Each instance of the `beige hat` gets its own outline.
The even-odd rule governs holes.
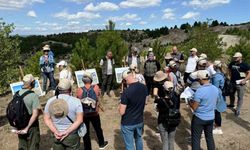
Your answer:
[[[56,99],[50,103],[49,106],[49,112],[50,116],[54,117],[55,118],[62,118],[67,116],[69,112],[69,110],[67,102],[63,99]]]
[[[65,60],[61,60],[58,64],[57,62],[57,66],[56,64],[57,68],[60,66],[67,66],[67,62]]]
[[[28,83],[28,84],[34,81],[35,79],[32,74],[28,74],[23,77],[23,81],[24,83]]]
[[[169,66],[172,67],[176,66],[177,65],[175,61],[171,60],[169,63]]]
[[[123,70],[122,77],[124,79],[126,79],[131,73],[131,71],[129,70],[125,70],[124,72]]]
[[[168,77],[167,74],[162,71],[160,71],[156,72],[156,73],[153,79],[154,79],[154,81],[158,82],[162,81]]]
[[[46,45],[43,47],[43,51],[47,51],[50,50],[50,45]]]
[[[197,73],[197,78],[202,79],[200,80],[204,79],[208,79],[210,76],[210,75],[209,71],[205,70],[198,70]]]
[[[233,57],[242,57],[242,54],[240,52],[236,52]]]
[[[153,48],[149,48],[148,51],[148,52],[152,52],[153,50]]]
[[[197,49],[196,48],[193,48],[189,50],[192,51],[197,52]]]
[[[172,88],[174,87],[173,84],[173,82],[169,81],[165,81],[163,85],[163,88],[168,91]]]
[[[165,59],[173,59],[170,53],[168,53],[165,55]]]
[[[203,53],[199,55],[200,58],[207,59],[207,55]]]
[[[199,58],[198,61],[198,65],[201,66],[206,66],[207,64],[207,60],[202,58]]]
[[[83,75],[83,78],[88,78],[92,80],[93,80],[93,78],[90,72],[85,71]]]
[[[221,61],[219,60],[215,60],[214,62],[214,66],[219,67],[223,66],[222,65]]]
[[[71,81],[69,79],[65,79],[64,78],[60,79],[58,86],[57,86],[59,90],[69,90],[71,87]]]

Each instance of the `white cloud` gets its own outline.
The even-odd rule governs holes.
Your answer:
[[[161,1],[162,0],[124,0],[126,1],[122,1],[119,5],[124,8],[136,7],[141,8],[156,6],[160,5]]]
[[[115,17],[111,17],[110,20],[112,20],[116,22],[117,21],[138,21],[142,19],[136,14],[133,14],[127,13],[122,16],[118,17],[119,16]]]
[[[23,8],[28,5],[32,5],[34,3],[45,3],[45,1],[43,0],[0,0],[0,9],[9,10],[17,10]]]
[[[201,14],[198,12],[188,12],[180,18],[184,19],[195,19]]]
[[[103,11],[101,10],[114,11],[119,10],[119,6],[113,3],[107,2],[102,2],[100,3],[95,6],[94,5],[93,3],[88,4],[84,9],[86,11]]]
[[[30,10],[32,11],[28,11],[27,16],[33,17],[37,17],[36,13],[34,12],[36,11]]]
[[[163,11],[164,15],[163,14],[162,19],[167,19],[171,20],[175,19],[174,9],[168,8],[167,8]]]
[[[57,18],[69,20],[84,19],[89,20],[96,19],[102,17],[98,14],[100,13],[83,12],[78,12],[74,14],[70,14],[66,11],[64,11],[54,14],[54,17]]]
[[[66,24],[70,26],[76,25],[79,25],[81,23],[78,21],[71,21]]]
[[[149,23],[145,21],[144,21],[140,21],[139,24],[141,25],[145,25]]]
[[[67,2],[74,2],[78,4],[80,4],[92,1],[93,0],[64,0]]]
[[[187,6],[191,6],[197,8],[202,8],[207,9],[205,8],[215,7],[217,6],[226,4],[230,3],[231,0],[192,0],[188,2],[186,1],[182,2],[182,5]]]

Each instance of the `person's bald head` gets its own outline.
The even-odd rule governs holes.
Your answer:
[[[173,46],[172,51],[173,53],[177,53],[178,51],[177,46]]]

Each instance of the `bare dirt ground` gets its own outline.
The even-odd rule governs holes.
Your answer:
[[[220,150],[250,150],[250,139],[249,141],[250,133],[250,95],[246,94],[244,98],[244,102],[242,112],[240,117],[236,118],[231,110],[229,109],[222,114],[223,121],[222,125],[224,134],[222,135],[214,135],[215,142],[216,144],[216,148]],[[114,96],[110,98],[105,95],[102,101],[106,111],[100,113],[102,122],[102,127],[105,135],[105,139],[109,141],[109,146],[105,149],[112,150],[121,150],[125,149],[120,130],[120,116],[117,111],[118,101],[119,97]],[[145,124],[143,137],[144,147],[145,150],[161,150],[161,142],[159,137],[155,133],[157,124],[157,120],[156,115],[153,108],[153,99],[151,99],[148,104],[145,108],[144,119]],[[0,150],[12,150],[17,149],[18,141],[17,136],[10,132],[11,127],[9,125],[5,117],[5,111],[7,103],[11,100],[12,95],[10,94],[0,98],[0,133],[1,137],[0,142]],[[182,120],[177,130],[175,140],[175,150],[186,150],[191,149],[190,143],[188,143],[186,139],[190,136],[190,124],[192,115],[189,109],[183,102],[181,105]],[[51,150],[52,141],[51,139],[52,135],[48,129],[45,125],[42,116],[40,118],[40,127],[41,137],[40,150]],[[97,150],[98,146],[96,141],[96,137],[92,127],[91,128],[92,144],[93,150]],[[49,92],[45,97],[41,97],[40,99],[43,106],[51,95]],[[204,136],[201,140],[201,145],[203,149],[206,149],[206,144]],[[83,144],[81,140],[81,148]]]

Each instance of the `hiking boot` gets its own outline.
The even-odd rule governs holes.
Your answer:
[[[103,145],[99,145],[99,149],[105,149],[108,145],[108,141],[104,141],[104,144]]]
[[[236,107],[234,105],[230,104],[228,104],[227,107],[231,108]]]

